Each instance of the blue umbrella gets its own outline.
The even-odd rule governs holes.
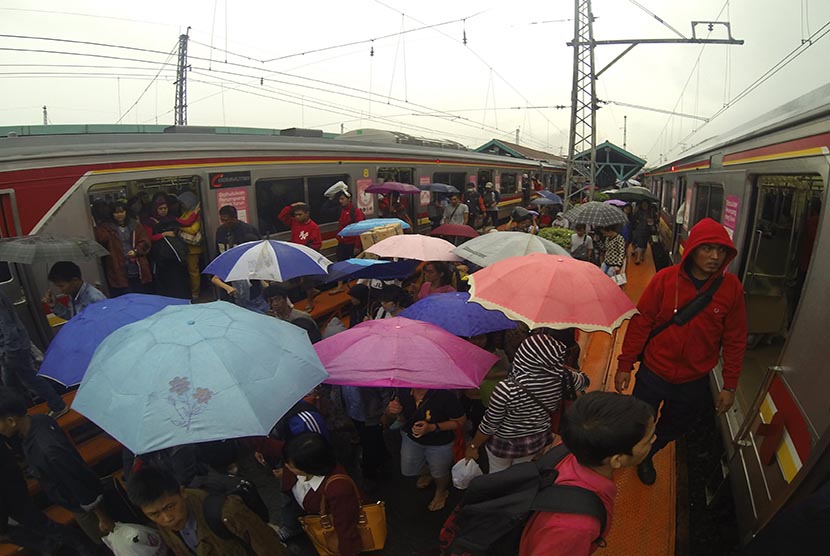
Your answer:
[[[554,201],[554,204],[563,204],[562,198],[558,195],[548,190],[540,190],[538,191],[534,191],[535,194],[539,195],[543,198],[545,198],[549,200]]]
[[[256,279],[283,282],[299,276],[324,275],[331,261],[318,252],[308,247],[294,243],[274,240],[263,240],[244,243],[228,250],[216,257],[201,273],[217,275],[223,281],[231,281]]]
[[[360,259],[352,258],[332,264],[329,268],[329,274],[325,279],[327,283],[346,280],[363,278],[367,279],[390,280],[404,278],[412,275],[420,262],[416,260],[403,260],[394,262],[371,259]]]
[[[437,193],[444,193],[448,194],[459,193],[459,190],[454,186],[446,184],[440,183],[432,183],[430,184],[418,186],[420,189]]]
[[[96,351],[74,401],[73,408],[95,423],[134,453],[141,454],[174,446],[248,436],[266,436],[279,419],[300,399],[328,376],[303,329],[287,322],[250,311],[226,302],[218,301],[202,304],[168,307],[141,321],[125,326],[109,335]]]
[[[46,351],[39,373],[55,380],[67,387],[80,384],[96,349],[106,337],[116,330],[126,325],[143,319],[170,305],[187,305],[189,300],[152,295],[136,294],[127,294],[116,298],[104,300],[90,305],[62,326]]]
[[[469,303],[469,294],[457,292],[430,295],[422,299],[403,311],[400,316],[414,320],[418,320],[434,324],[457,336],[470,337],[501,330],[513,329],[517,327],[516,323],[508,318],[501,312],[485,309],[477,303]]]
[[[401,224],[403,229],[409,229],[410,225],[401,219],[395,218],[373,218],[350,224],[344,227],[337,235],[344,237],[358,236],[362,233],[373,229],[379,227],[388,225]]]

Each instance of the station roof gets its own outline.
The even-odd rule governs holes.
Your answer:
[[[636,175],[645,165],[647,161],[608,141],[596,146],[597,176],[595,182],[600,188],[613,187],[617,182],[626,180]],[[590,151],[584,151],[574,156],[578,160],[586,160],[590,158]]]
[[[496,139],[493,139],[476,149],[477,152],[485,153],[524,159],[533,160],[555,164],[559,163],[564,164],[565,160],[563,157],[524,146]]]

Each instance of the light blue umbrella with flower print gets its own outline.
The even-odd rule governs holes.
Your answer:
[[[293,405],[328,376],[313,348],[304,329],[279,319],[259,314],[226,302],[218,301],[204,304],[170,306],[149,317],[123,327],[109,335],[96,350],[73,404],[74,409],[95,423],[134,453],[141,454],[173,446],[248,436],[264,436]]]

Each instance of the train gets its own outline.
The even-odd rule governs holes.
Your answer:
[[[830,405],[827,394],[830,382],[821,348],[829,321],[826,311],[830,304],[830,218],[825,204],[830,164],[830,84],[817,89],[722,134],[712,134],[674,160],[648,171],[643,182],[659,200],[660,242],[676,263],[681,258],[690,227],[706,216],[719,221],[728,231],[740,253],[729,267],[743,282],[749,327],[748,347],[733,409],[718,419],[724,446],[721,464],[710,485],[712,494],[728,482],[732,489],[741,543],[749,543],[787,507],[812,495],[830,476]],[[714,396],[722,384],[719,367],[715,369],[712,385]]]
[[[282,207],[301,200],[310,206],[312,217],[321,226],[324,253],[334,253],[339,207],[326,199],[323,192],[340,180],[349,186],[358,207],[369,217],[378,216],[377,196],[364,192],[370,184],[390,180],[417,185],[444,183],[463,191],[468,182],[481,187],[491,181],[501,193],[500,210],[505,213],[521,200],[520,187],[525,174],[548,187],[556,187],[564,181],[565,164],[519,159],[469,151],[457,143],[414,138],[401,133],[370,131],[325,137],[319,130],[276,130],[174,126],[137,126],[83,125],[15,127],[0,130],[0,237],[40,234],[93,238],[92,202],[126,200],[144,196],[147,200],[159,192],[176,195],[191,190],[200,200],[207,262],[217,254],[213,239],[219,224],[218,209],[227,204],[237,208],[240,219],[256,226],[264,237],[288,240],[289,232],[276,216]],[[47,287],[45,267],[0,264],[0,287],[15,301],[22,318],[33,333],[34,343],[45,348],[54,333],[35,302]],[[407,210],[416,227],[427,225],[426,211],[431,195],[428,191],[408,197]],[[102,268],[96,261],[81,264],[85,280],[107,287]]]

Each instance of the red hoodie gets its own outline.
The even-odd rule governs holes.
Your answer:
[[[291,242],[309,247],[315,250],[320,251],[322,244],[322,237],[318,225],[311,219],[303,223],[299,223],[293,216],[293,206],[289,205],[282,209],[278,217],[285,225],[291,227]]]
[[[671,319],[675,311],[690,301],[699,293],[686,271],[685,263],[697,247],[703,244],[715,244],[727,246],[728,252],[722,267],[705,282],[701,289],[709,288],[717,275],[723,273],[724,279],[709,305],[683,326],[672,325],[657,335],[649,342],[644,355],[645,367],[670,383],[684,383],[706,376],[718,363],[722,350],[724,388],[735,388],[741,371],[747,336],[746,314],[742,284],[736,276],[725,271],[737,252],[724,227],[710,218],[705,218],[692,228],[680,263],[662,270],[654,276],[641,296],[638,306],[639,313],[629,323],[619,360],[618,372],[630,371],[643,348],[650,330]]]
[[[341,207],[341,211],[338,223],[339,224],[338,233],[344,229],[347,225],[365,220],[365,216],[361,209],[355,207],[351,202],[345,207]],[[355,236],[343,237],[338,235],[338,239],[339,243],[350,244],[358,248],[362,246],[360,236]]]

